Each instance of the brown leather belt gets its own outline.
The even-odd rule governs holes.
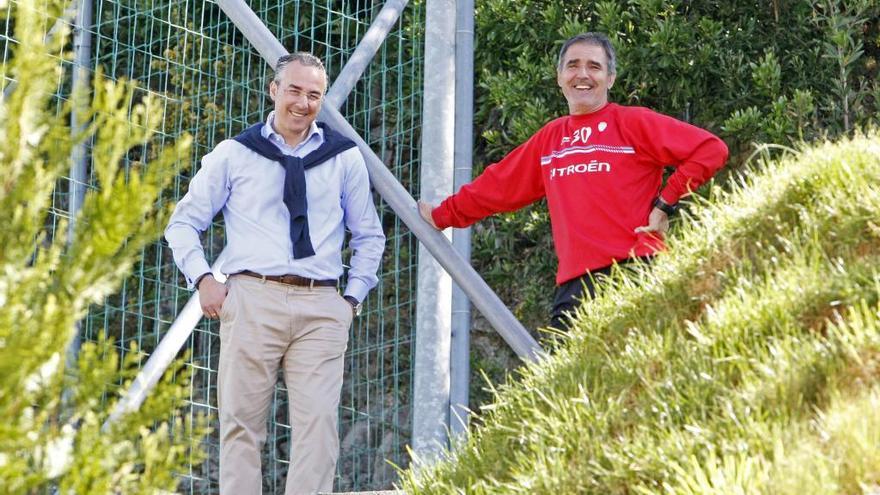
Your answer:
[[[318,280],[296,275],[279,275],[275,276],[271,275],[263,275],[247,270],[237,273],[239,274],[257,278],[267,281],[271,281],[289,285],[304,287],[313,287],[317,286],[322,287],[333,286],[334,288],[337,284],[337,280]]]

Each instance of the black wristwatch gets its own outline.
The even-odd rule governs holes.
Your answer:
[[[349,295],[345,295],[344,298],[352,307],[355,316],[360,316],[362,311],[362,303],[354,297]]]
[[[653,203],[653,207],[659,209],[664,212],[669,216],[673,215],[678,211],[679,207],[678,203],[671,205],[667,203],[659,196]]]

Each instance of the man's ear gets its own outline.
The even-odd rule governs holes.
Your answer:
[[[269,85],[269,95],[273,102],[275,99],[277,91],[277,83],[273,80],[272,80]]]

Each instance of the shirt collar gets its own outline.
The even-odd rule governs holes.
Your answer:
[[[293,149],[297,149],[303,146],[311,140],[316,139],[319,146],[323,141],[323,134],[321,130],[317,125],[316,122],[312,122],[307,133],[307,137],[297,145],[292,147],[286,143],[284,139],[274,128],[274,118],[275,112],[271,111],[268,116],[265,124],[261,130],[261,135],[278,145],[282,145]]]

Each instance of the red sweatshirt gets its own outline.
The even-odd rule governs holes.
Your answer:
[[[723,141],[707,131],[642,107],[627,107],[610,103],[592,114],[562,117],[552,121],[497,163],[491,165],[477,178],[441,203],[433,212],[433,218],[438,227],[465,227],[494,213],[513,211],[547,196],[553,236],[559,262],[556,283],[560,284],[618,260],[651,254],[664,248],[663,239],[655,234],[635,234],[633,229],[647,224],[653,202],[659,192],[666,203],[673,204],[713,176],[725,163],[729,151]],[[664,166],[674,166],[675,170],[661,191]]]

